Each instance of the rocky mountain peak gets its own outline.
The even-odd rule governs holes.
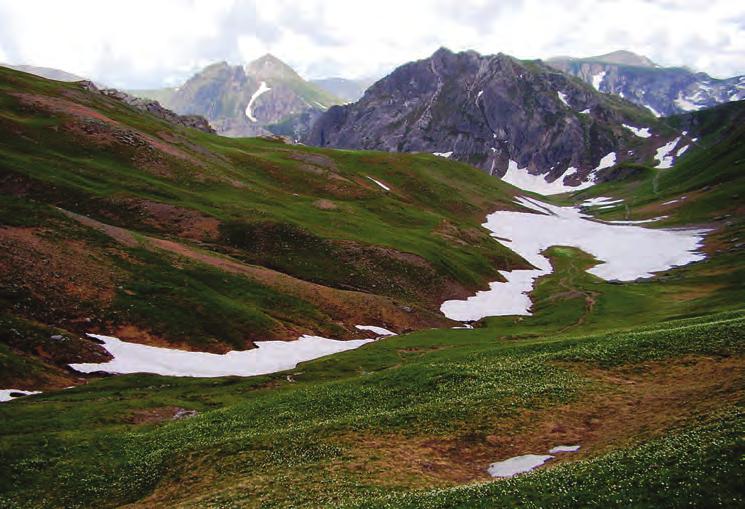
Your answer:
[[[251,62],[244,67],[246,74],[259,80],[282,79],[282,80],[293,79],[302,80],[295,70],[278,58],[271,54],[267,53],[261,57]]]
[[[557,180],[575,186],[596,176],[598,171],[645,152],[637,150],[642,141],[622,125],[651,126],[654,122],[649,114],[628,104],[622,105],[593,89],[537,61],[522,61],[505,54],[481,55],[473,51],[454,53],[442,47],[429,58],[406,64],[372,86],[357,103],[332,108],[318,120],[307,139],[310,144],[332,147],[434,153],[474,165],[495,176],[503,176],[509,170],[545,176],[546,182]]]

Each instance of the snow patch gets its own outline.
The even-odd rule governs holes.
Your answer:
[[[453,153],[453,151],[448,151],[450,152],[433,152],[433,155],[446,158],[450,158]]]
[[[634,225],[651,223],[660,221],[669,217],[667,216],[660,216],[656,217],[642,220],[625,220],[607,221],[607,223],[617,225]]]
[[[682,154],[686,152],[689,147],[689,145],[686,145],[679,149],[676,154],[676,158],[680,157]]]
[[[390,191],[391,190],[390,187],[389,187],[381,182],[369,176],[366,177],[375,183],[379,186],[386,191]]]
[[[622,124],[625,128],[629,130],[637,136],[643,138],[649,138],[651,135],[650,128],[639,128],[625,124]]]
[[[567,101],[567,97],[563,92],[559,91],[557,93],[559,98],[567,107],[571,107]]]
[[[515,161],[509,160],[507,172],[502,178],[503,181],[527,191],[533,192],[544,195],[548,195],[557,194],[584,189],[594,184],[591,182],[585,182],[577,186],[568,186],[563,183],[565,177],[570,176],[576,173],[577,169],[573,167],[569,167],[564,173],[552,182],[548,182],[544,175],[533,175],[528,172],[526,168],[519,168]]]
[[[616,199],[608,197],[595,197],[586,200],[581,203],[580,206],[585,207],[591,207],[601,205],[608,205],[623,202],[623,199]]]
[[[570,452],[575,452],[579,450],[580,449],[580,445],[567,446],[565,445],[559,445],[549,450],[549,453],[553,454],[557,453]]]
[[[611,167],[616,164],[616,152],[611,152],[603,157],[599,162],[597,166],[592,173],[594,173],[600,170]]]
[[[546,462],[555,456],[549,455],[539,455],[529,454],[527,455],[518,456],[502,461],[493,463],[488,467],[488,472],[491,476],[500,478],[511,477],[518,474],[530,471]]]
[[[671,154],[674,148],[678,143],[681,137],[679,137],[662,146],[658,148],[656,152],[655,159],[659,161],[656,168],[663,169],[667,169],[673,167],[673,157]]]
[[[552,245],[573,246],[590,254],[602,262],[587,271],[592,274],[606,280],[632,281],[653,276],[657,272],[703,259],[704,255],[698,252],[703,239],[704,230],[682,230],[648,229],[635,225],[595,221],[575,207],[559,207],[524,197],[517,197],[517,203],[539,213],[530,213],[511,211],[497,211],[489,215],[483,226],[492,232],[494,238],[530,263],[536,269],[507,271],[499,271],[506,281],[490,283],[488,290],[478,292],[468,299],[444,301],[440,309],[446,317],[459,321],[475,321],[488,316],[530,315],[531,301],[527,294],[531,291],[536,278],[552,272],[550,261],[541,253]]]
[[[257,122],[257,119],[253,116],[252,109],[251,110],[253,104],[258,98],[259,96],[272,89],[267,86],[266,82],[262,81],[259,87],[252,95],[246,107],[245,111],[245,115],[253,122]]]
[[[702,106],[696,104],[690,99],[695,99],[696,95],[689,97],[684,97],[682,92],[680,92],[674,102],[681,110],[686,111],[695,111],[700,110]]]
[[[606,72],[604,71],[592,76],[592,85],[596,90],[600,91],[600,86],[606,74]]]
[[[17,389],[2,389],[0,392],[0,402],[6,402],[10,401],[19,397],[36,394],[40,394],[42,391],[28,391]],[[19,396],[14,395],[19,393]]]
[[[126,342],[114,337],[92,334],[88,335],[103,341],[103,347],[114,357],[111,361],[100,363],[88,363],[70,364],[71,368],[84,373],[100,371],[117,374],[140,373],[152,373],[167,376],[192,377],[251,376],[271,373],[295,368],[298,363],[340,352],[357,348],[375,340],[366,339],[343,341],[314,336],[305,335],[294,341],[263,341],[255,343],[257,348],[244,351],[231,351],[224,354],[185,351]]]
[[[355,327],[359,330],[368,331],[372,332],[380,336],[393,336],[397,335],[396,333],[384,328],[376,326],[364,325],[356,325]]]
[[[645,104],[644,106],[651,111],[654,116],[659,118],[660,117],[662,116],[659,112],[655,110],[652,106]]]
[[[580,112],[580,113],[585,114],[590,114],[590,109],[585,109],[581,111]]]

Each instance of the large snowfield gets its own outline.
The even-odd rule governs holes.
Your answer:
[[[170,376],[205,377],[236,376],[252,376],[271,373],[295,368],[298,363],[359,347],[374,340],[366,339],[342,341],[313,336],[302,336],[294,341],[270,341],[256,342],[257,348],[243,351],[231,351],[224,354],[185,351],[126,342],[114,337],[90,334],[90,336],[102,341],[104,348],[115,358],[107,363],[92,363],[70,364],[73,369],[85,373],[101,371],[114,374],[149,373]]]
[[[521,256],[536,269],[499,272],[507,281],[491,283],[489,288],[465,300],[452,300],[442,303],[441,310],[448,318],[460,321],[473,321],[489,316],[530,315],[531,301],[527,294],[531,291],[536,278],[552,272],[550,261],[541,252],[552,246],[570,246],[578,248],[594,256],[601,262],[587,271],[605,280],[633,281],[637,279],[651,277],[654,273],[703,259],[703,254],[697,252],[703,239],[703,230],[681,230],[649,229],[634,225],[613,224],[594,220],[576,207],[559,207],[520,196],[517,203],[535,212],[498,211],[489,215],[484,225],[497,240]]]

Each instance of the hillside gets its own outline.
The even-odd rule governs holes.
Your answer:
[[[537,183],[525,189],[554,188],[560,192],[588,186],[599,179],[605,169],[622,162],[651,163],[656,149],[674,137],[675,132],[635,105],[597,91],[585,84],[538,62],[521,61],[503,54],[482,56],[473,51],[454,53],[442,48],[426,59],[403,65],[373,85],[358,102],[329,109],[316,123],[307,139],[308,143],[324,147],[381,150],[395,152],[428,152],[465,162],[519,186],[520,182]]]
[[[546,60],[547,64],[570,75],[574,76],[595,87],[598,91],[615,95],[646,108],[656,116],[668,116],[711,107],[723,103],[745,99],[745,76],[736,76],[725,79],[716,79],[702,72],[694,72],[684,67],[661,67],[645,57],[626,51],[618,51],[608,54],[585,58],[557,57]]]
[[[357,324],[379,325],[399,332],[450,323],[438,311],[442,299],[465,296],[497,276],[497,270],[525,263],[507,249],[495,247],[487,232],[478,227],[486,212],[507,204],[513,191],[474,169],[434,157],[324,151],[264,139],[234,140],[168,124],[113,98],[73,84],[50,82],[10,70],[0,71],[0,96],[2,231],[0,257],[4,320],[3,342],[15,349],[6,363],[30,353],[39,376],[27,374],[28,382],[69,385],[72,375],[60,367],[93,344],[83,340],[69,351],[48,338],[54,335],[101,331],[154,344],[220,352],[251,347],[251,340],[293,339],[305,333],[337,338],[361,337]],[[7,335],[9,329],[28,331],[22,339]],[[14,370],[7,369],[2,374],[12,382]]]
[[[659,121],[644,117],[671,140],[669,164],[658,167],[654,145],[645,159],[620,161],[591,187],[549,197],[521,191],[471,166],[433,155],[311,148],[267,139],[231,139],[167,123],[114,99],[82,88],[0,68],[0,387],[43,391],[0,404],[0,507],[268,507],[445,508],[468,507],[738,507],[745,504],[742,469],[745,386],[745,216],[741,198],[745,189],[745,102],[736,102]],[[137,373],[113,376],[75,371],[68,364],[95,366],[111,359],[105,339],[82,336],[89,331],[163,348],[218,352],[246,348],[261,339],[293,339],[303,333],[338,338],[370,338],[357,324],[384,327],[396,333],[350,350],[257,376],[200,378]],[[449,320],[442,301],[474,302],[501,290],[505,294],[489,303],[511,308],[471,320]],[[515,275],[539,271],[522,295]],[[514,478],[497,478],[526,459],[533,463]],[[527,309],[513,313],[516,295],[527,301]]]

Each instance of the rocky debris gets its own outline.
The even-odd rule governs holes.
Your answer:
[[[331,107],[315,124],[305,141],[312,145],[342,148],[408,152],[448,153],[450,158],[476,166],[493,175],[504,176],[510,160],[533,175],[544,174],[549,182],[566,174],[565,184],[578,185],[613,152],[615,162],[645,159],[650,152],[638,149],[651,141],[639,139],[622,125],[640,125],[643,118],[646,127],[657,127],[648,111],[628,105],[620,105],[592,88],[538,61],[522,61],[503,54],[483,56],[473,51],[457,53],[441,48],[429,58],[404,65],[370,87],[357,103]]]
[[[87,80],[80,82],[81,87],[92,92],[96,92],[124,103],[138,110],[146,112],[160,119],[173,124],[196,129],[213,134],[216,132],[205,118],[199,115],[179,115],[164,107],[157,101],[135,97],[119,90],[110,88],[100,89],[92,82]]]
[[[182,408],[177,408],[171,420],[179,420],[191,418],[197,416],[198,412],[195,410],[190,410]]]

